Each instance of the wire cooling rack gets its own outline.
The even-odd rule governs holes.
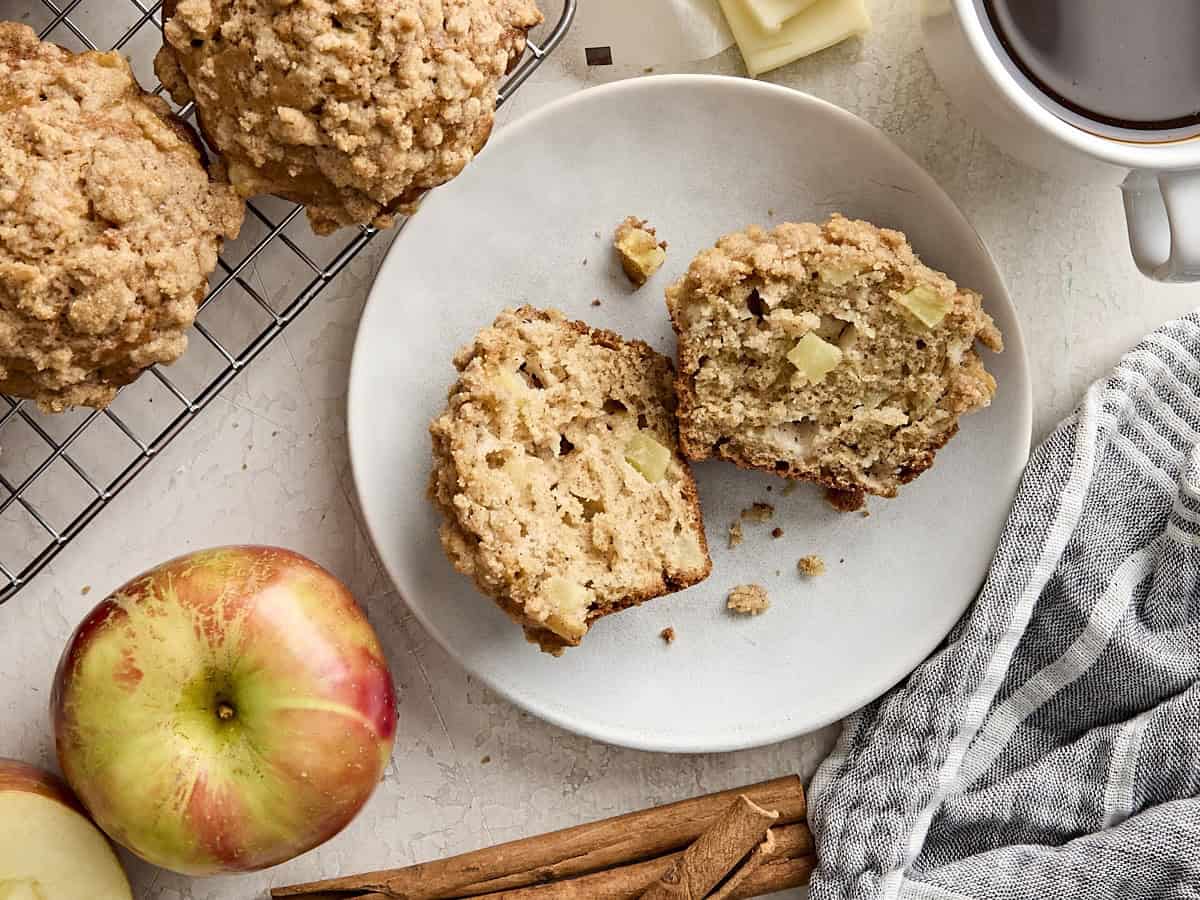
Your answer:
[[[106,411],[78,410],[55,416],[43,415],[32,403],[0,396],[0,605],[10,599],[67,546],[200,412],[287,327],[375,236],[374,229],[361,228],[323,239],[312,234],[299,207],[273,198],[257,198],[250,204],[240,238],[226,245],[190,336],[188,352],[169,368],[156,367],[122,391]],[[157,84],[151,62],[161,40],[161,0],[41,0],[41,7],[24,0],[0,0],[0,18],[22,21],[39,31],[40,36],[73,50],[113,48],[127,55],[142,84]],[[578,0],[563,0],[559,17],[533,33],[526,53],[500,89],[499,103],[508,100],[567,34]],[[269,268],[271,286],[259,275],[259,267]],[[194,117],[190,104],[177,110],[183,117]]]

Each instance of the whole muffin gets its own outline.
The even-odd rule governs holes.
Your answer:
[[[48,412],[76,405],[102,407],[148,366],[175,361],[187,347],[186,329],[192,324],[224,238],[237,237],[244,205],[218,171],[207,172],[195,135],[171,114],[167,103],[140,90],[127,63],[117,52],[74,54],[38,39],[30,27],[0,22],[0,392],[35,400]]]
[[[667,290],[667,304],[678,339],[678,413],[682,451],[693,461],[719,457],[740,466],[825,485],[830,501],[843,511],[860,508],[867,494],[888,497],[933,465],[936,452],[956,434],[961,416],[989,406],[997,386],[976,349],[1003,350],[1002,335],[982,306],[981,296],[920,262],[902,233],[835,215],[823,223],[782,224],[770,232],[756,227],[725,236],[695,259],[684,276]]]
[[[245,196],[269,192],[305,205],[314,231],[325,234],[352,223],[389,227],[398,213],[410,212],[424,192],[455,177],[484,145],[491,132],[499,82],[524,50],[527,31],[543,19],[532,0],[170,0],[165,5],[165,44],[155,60],[156,73],[178,102],[195,101],[205,138],[227,158],[232,183]]]

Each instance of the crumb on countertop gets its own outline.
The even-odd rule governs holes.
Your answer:
[[[775,527],[771,532],[771,536],[776,539],[783,537],[785,531],[780,527]]]
[[[480,763],[485,766],[491,762],[491,755],[486,755],[481,758]]]
[[[790,480],[785,486],[782,491],[782,496],[790,496],[799,486],[799,481],[794,480]]]
[[[665,628],[660,632],[660,636],[667,645],[672,644],[676,638],[676,633],[674,628],[669,626]]]
[[[824,561],[819,555],[808,555],[801,558],[798,562],[797,566],[801,575],[808,577],[817,577],[825,574],[826,568]]]
[[[599,298],[596,298],[591,301],[591,306],[597,307],[601,306],[602,302]]]
[[[729,526],[728,545],[729,549],[734,549],[742,543],[743,539],[743,533],[740,521],[736,521]]]
[[[768,521],[774,516],[775,510],[771,504],[763,502],[755,502],[749,507],[745,509],[741,512],[741,518],[744,520],[761,523]]]
[[[870,517],[871,513],[868,509],[864,508],[861,513],[861,516],[865,518],[866,517]]]
[[[660,269],[666,259],[667,242],[658,240],[654,226],[649,225],[646,221],[630,215],[617,228],[614,235],[613,245],[625,274],[636,287],[641,287]]]
[[[770,601],[765,588],[757,584],[739,585],[732,589],[728,596],[727,603],[727,608],[736,614],[755,616],[761,614],[770,608]]]
[[[83,597],[89,594],[91,590],[91,585],[83,585],[80,592]]]

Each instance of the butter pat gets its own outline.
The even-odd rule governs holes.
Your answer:
[[[864,33],[870,29],[871,22],[863,0],[817,0],[805,10],[789,19],[776,31],[767,30],[760,25],[748,6],[750,0],[720,0],[720,4],[743,56],[749,75],[757,76],[834,45],[850,37]]]
[[[746,4],[754,19],[762,29],[769,31],[777,31],[789,20],[812,6],[815,0],[746,0]]]

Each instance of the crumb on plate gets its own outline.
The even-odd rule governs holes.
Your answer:
[[[666,260],[667,242],[657,240],[655,229],[644,220],[630,215],[615,230],[613,245],[625,274],[636,287],[642,287],[654,273],[658,271]]]
[[[669,645],[675,642],[676,634],[674,627],[666,627],[660,632],[660,636],[665,643]]]
[[[743,615],[757,616],[765,612],[770,606],[770,601],[765,588],[757,584],[739,585],[732,589],[728,596],[727,607],[732,612]]]
[[[825,574],[826,568],[824,561],[819,555],[808,555],[801,558],[798,562],[797,566],[801,575],[808,577],[817,577]]]
[[[775,510],[771,504],[763,502],[756,502],[741,512],[741,518],[744,520],[760,523],[768,521],[774,516]]]
[[[740,521],[736,521],[729,526],[728,545],[729,549],[733,549],[740,545],[743,541],[743,533]]]

